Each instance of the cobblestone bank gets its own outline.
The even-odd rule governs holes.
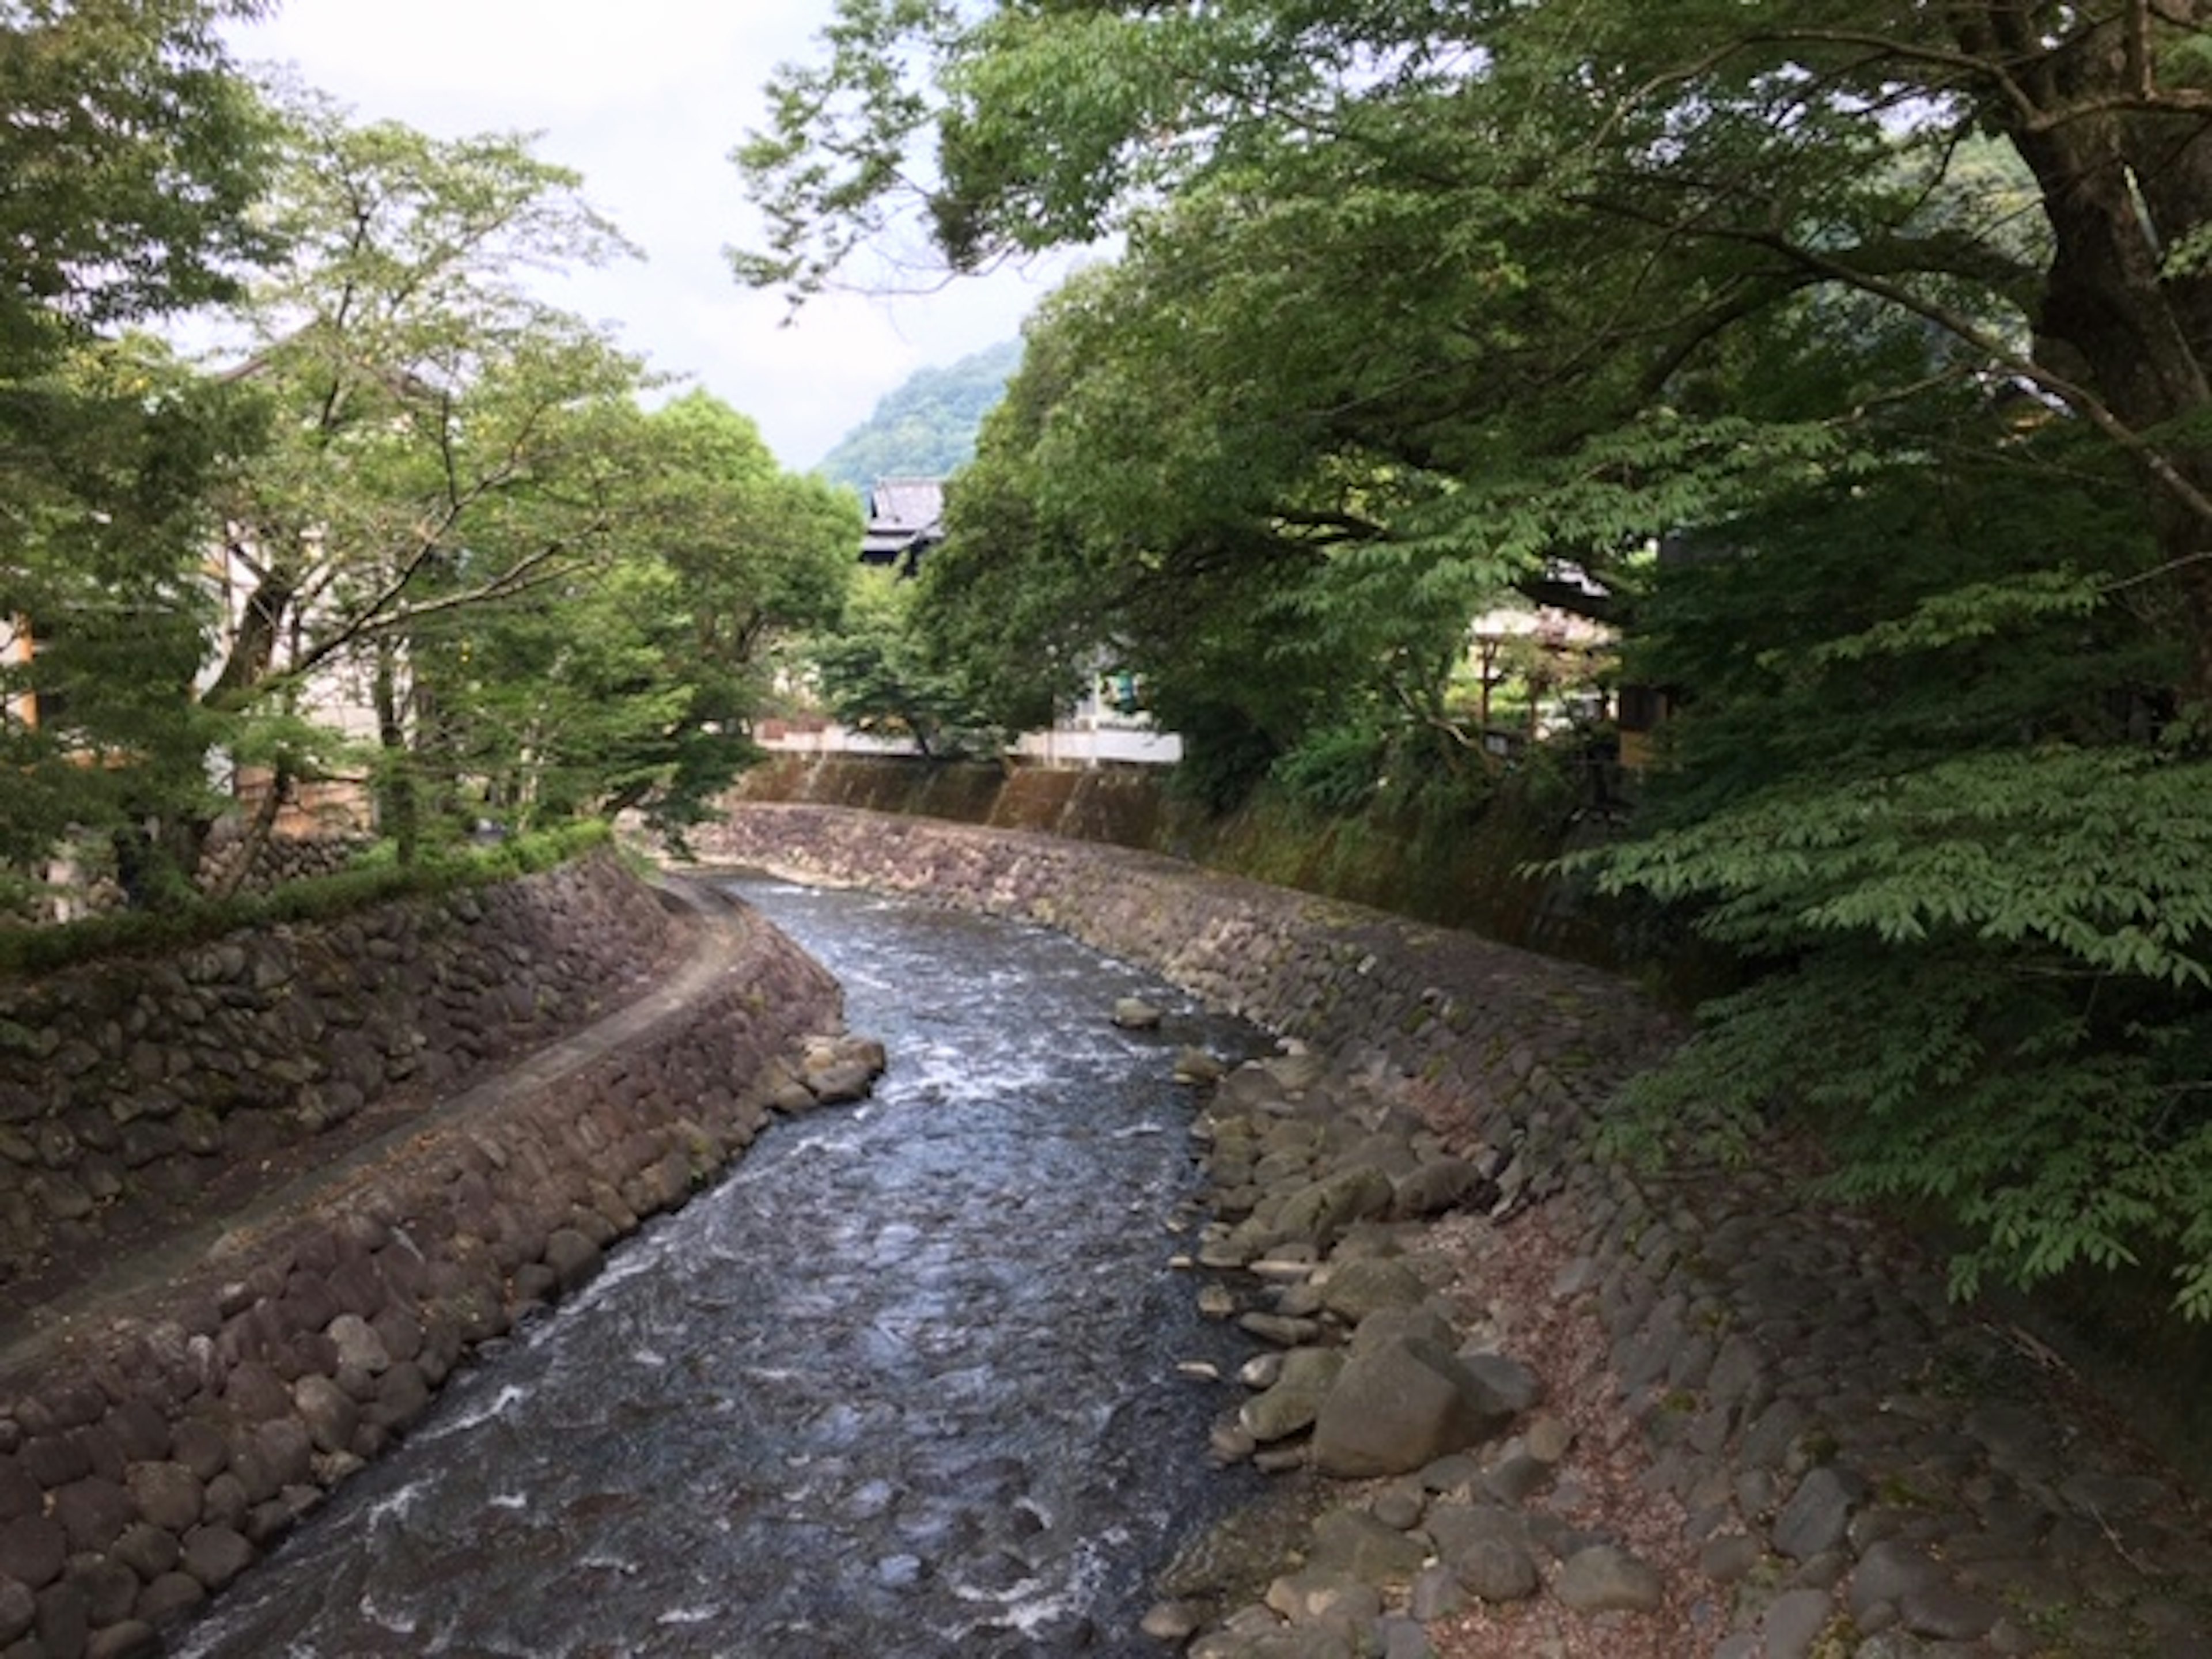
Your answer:
[[[1384,1058],[1444,1149],[1496,1172],[1499,1214],[1541,1204],[1543,1223],[1576,1253],[1553,1283],[1522,1289],[1581,1307],[1604,1330],[1622,1434],[1638,1436],[1652,1457],[1649,1482],[1681,1500],[1701,1581],[1683,1595],[1698,1616],[1675,1650],[1735,1659],[1888,1659],[2011,1653],[2191,1659],[2212,1654],[2212,1536],[2203,1512],[2025,1334],[1946,1302],[1941,1271],[1891,1232],[1856,1214],[1813,1204],[1784,1170],[1807,1164],[1777,1147],[1766,1170],[1644,1174],[1590,1159],[1583,1136],[1621,1079],[1673,1038],[1668,1023],[1620,982],[1567,963],[1137,854],[958,826],[803,806],[745,805],[697,842],[705,855],[817,880],[867,884],[1063,928],[1105,951],[1154,967],[1190,990],[1340,1057]],[[1280,1652],[1326,1656],[1339,1633],[1309,1630]]]
[[[0,989],[0,1286],[97,1258],[112,1238],[193,1212],[210,1182],[322,1134],[403,1090],[428,1095],[456,1086],[635,996],[685,939],[685,927],[645,884],[623,877],[610,854],[443,900],[386,903],[333,924],[244,932],[170,959],[106,961]]]
[[[469,1349],[591,1276],[608,1246],[648,1216],[676,1206],[753,1139],[770,1111],[857,1096],[882,1060],[872,1045],[806,1038],[836,1024],[838,993],[820,968],[765,925],[700,898],[696,951],[675,979],[633,1006],[236,1217],[166,1241],[155,1263],[0,1352],[0,1653],[7,1659],[114,1659],[161,1652],[165,1631],[239,1574],[334,1486],[412,1424]]]

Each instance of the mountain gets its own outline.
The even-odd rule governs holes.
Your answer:
[[[848,433],[815,469],[822,475],[865,492],[879,478],[899,477],[942,477],[971,459],[981,418],[1001,398],[1007,380],[1020,365],[1022,344],[1009,339],[946,366],[923,368],[879,402],[869,419]]]

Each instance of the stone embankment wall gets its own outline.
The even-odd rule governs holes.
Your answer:
[[[688,937],[684,924],[643,884],[623,877],[604,854],[561,869],[434,902],[392,902],[331,925],[245,932],[167,960],[107,960],[30,982],[0,985],[0,1286],[94,1258],[110,1238],[193,1212],[208,1185],[253,1162],[323,1135],[401,1091],[448,1090],[634,996]]]
[[[1129,764],[1084,767],[949,762],[882,756],[781,757],[744,775],[732,799],[855,808],[1052,835],[1169,854],[1217,870],[1346,900],[1609,968],[1645,958],[1662,945],[1650,921],[1621,901],[1600,899],[1583,884],[1530,876],[1525,869],[1565,851],[1573,830],[1557,800],[1505,786],[1484,807],[1443,823],[1419,811],[1379,805],[1347,818],[1312,811],[1267,787],[1224,817],[1168,788],[1168,769]],[[1716,972],[1688,939],[1668,939],[1663,945],[1676,975]]]
[[[1584,1308],[1603,1329],[1625,1432],[1641,1432],[1653,1486],[1680,1501],[1700,1577],[1681,1651],[1733,1659],[1910,1659],[2003,1653],[2192,1659],[2212,1653],[2212,1532],[2204,1512],[2034,1339],[1980,1310],[1948,1303],[1941,1267],[1892,1229],[1807,1198],[1814,1149],[1773,1146],[1748,1168],[1680,1167],[1662,1176],[1593,1158],[1588,1136],[1620,1081],[1680,1034],[1622,981],[1569,963],[1139,854],[936,823],[792,805],[743,805],[698,842],[704,854],[815,879],[887,888],[1062,929],[1371,1074],[1378,1050],[1444,1148],[1497,1176],[1498,1213],[1550,1196],[1545,1219],[1577,1254],[1555,1280],[1522,1292]]]
[[[240,892],[261,892],[295,881],[334,874],[344,870],[374,842],[367,835],[275,836],[256,843],[243,833],[235,818],[220,822],[201,858],[195,884],[205,892],[233,888]],[[252,862],[241,878],[237,874],[239,863],[250,857]]]
[[[279,1023],[241,1028],[279,1053],[272,1030],[294,1031],[295,1053],[356,1047],[363,1089],[416,1084],[580,1018],[647,962],[672,977],[617,1014],[410,1118],[380,1139],[228,1219],[171,1236],[130,1281],[33,1310],[0,1346],[0,1651],[13,1659],[121,1659],[161,1652],[165,1630],[231,1580],[338,1483],[413,1422],[468,1349],[590,1275],[609,1243],[687,1197],[752,1139],[772,1109],[844,1097],[881,1057],[806,1039],[838,1024],[836,986],[780,933],[702,894],[670,910],[611,860],[503,889],[362,919],[319,937],[234,941],[197,956],[149,994],[155,1014],[180,999],[198,1011],[178,1030],[114,1006],[75,1052],[70,1078],[110,1079],[101,1106],[161,1085],[210,1110],[237,1075],[207,1065],[220,1042],[199,1026],[234,1007]],[[298,1003],[325,1022],[318,1036],[281,1023]],[[162,1055],[135,1085],[131,1054]],[[283,1112],[275,1085],[252,1111]],[[327,1079],[293,1077],[295,1099]]]
[[[942,903],[1056,927],[1114,957],[1149,965],[1206,1000],[1324,1049],[1374,1050],[1424,1085],[1435,1127],[1449,1138],[1521,1153],[1510,1183],[1516,1197],[1553,1192],[1569,1172],[1565,1155],[1590,1111],[1677,1035],[1674,1022],[1613,975],[1451,931],[1127,849],[805,805],[740,805],[691,838],[702,859],[783,870],[805,878],[913,892]]]

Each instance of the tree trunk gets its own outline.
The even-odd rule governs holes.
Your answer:
[[[407,743],[395,644],[380,637],[376,647],[372,691],[383,759],[377,791],[379,828],[394,840],[399,863],[405,866],[417,860],[420,839],[420,810]]]

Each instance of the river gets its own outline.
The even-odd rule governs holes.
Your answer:
[[[1188,1242],[1197,1187],[1187,1134],[1192,1104],[1169,1077],[1175,1043],[1196,1039],[1232,1056],[1261,1048],[1261,1033],[1194,1011],[1166,988],[1057,935],[892,900],[758,881],[732,884],[844,982],[849,1028],[885,1040],[891,1063],[872,1102],[775,1125],[721,1183],[623,1245],[585,1291],[479,1357],[402,1445],[356,1479],[184,1635],[180,1651],[200,1659],[376,1656],[744,1656],[748,1659],[986,1659],[989,1656],[1157,1656],[1134,1628],[1166,1558],[1249,1490],[1204,1464],[1206,1425],[1231,1396],[1176,1368],[1200,1360],[1230,1373],[1246,1348],[1236,1334],[1196,1316],[1193,1278],[1168,1263]],[[1122,1033],[1107,1016],[1126,994],[1168,1006],[1171,1036]]]

